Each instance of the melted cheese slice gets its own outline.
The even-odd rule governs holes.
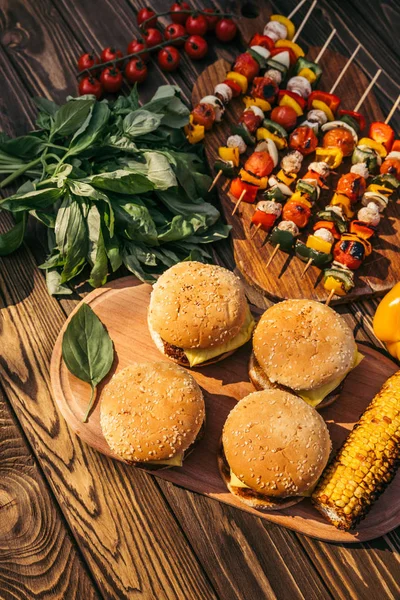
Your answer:
[[[235,350],[245,344],[251,337],[255,324],[249,308],[247,306],[247,312],[245,320],[239,333],[231,340],[221,345],[205,349],[189,349],[185,350],[185,354],[191,366],[192,367],[212,359],[222,354]]]
[[[313,407],[315,407],[322,402],[325,397],[338,387],[351,370],[358,366],[364,357],[357,349],[353,365],[344,375],[335,379],[331,382],[313,390],[300,391],[296,392],[303,400]]]
[[[252,489],[250,488],[240,480],[237,477],[233,472],[231,468],[230,473],[230,485],[236,487],[245,488]]]
[[[157,461],[148,461],[142,464],[146,465],[144,464],[164,465],[168,466],[173,467],[173,466],[182,467],[184,454],[183,452],[176,454],[175,456],[170,459],[161,460]]]

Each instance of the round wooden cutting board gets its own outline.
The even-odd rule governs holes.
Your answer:
[[[400,476],[396,478],[374,506],[368,516],[353,533],[341,532],[326,522],[312,506],[308,498],[286,510],[264,513],[243,505],[227,491],[219,475],[216,458],[222,427],[229,412],[238,400],[255,390],[248,380],[247,367],[250,351],[249,343],[227,359],[205,368],[191,371],[203,391],[206,403],[207,419],[205,436],[185,462],[183,467],[158,471],[155,475],[193,491],[203,494],[304,534],[327,541],[349,543],[370,540],[385,534],[400,524]],[[103,385],[115,372],[136,361],[150,361],[163,359],[151,340],[147,327],[147,311],[151,286],[142,284],[132,277],[127,277],[115,281],[89,294],[85,300],[93,309],[105,325],[114,343],[115,349],[115,361],[111,372]],[[328,425],[335,450],[341,445],[352,427],[369,402],[379,390],[386,379],[397,370],[396,364],[376,350],[363,345],[359,348],[365,356],[364,360],[347,378],[340,399],[321,413]],[[51,377],[54,397],[64,417],[72,429],[82,440],[104,454],[117,458],[110,450],[102,434],[99,419],[102,386],[99,386],[96,406],[85,425],[82,420],[90,395],[90,387],[70,374],[62,360],[61,347],[62,338],[68,319],[55,344],[51,365]]]

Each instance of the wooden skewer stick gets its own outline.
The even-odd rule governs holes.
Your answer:
[[[378,70],[368,86],[364,92],[364,93],[353,110],[355,113],[359,110],[369,93],[372,88],[380,75],[382,71],[382,69],[378,69]]]
[[[211,186],[209,187],[208,192],[212,192],[211,191],[215,185],[222,174],[223,173],[222,169],[220,169],[212,182]]]
[[[325,43],[321,49],[317,57],[314,61],[316,63],[318,63],[319,62],[330,43],[333,38],[336,34],[337,30],[335,29],[333,29],[331,33],[327,39]]]
[[[293,10],[287,16],[288,19],[290,19],[294,16],[307,0],[301,0]]]
[[[386,124],[388,124],[395,112],[400,102],[400,94],[397,99],[393,105],[389,113],[384,122]]]
[[[301,278],[303,278],[305,274],[311,265],[313,260],[314,259],[310,258],[307,263],[301,275]]]
[[[268,268],[270,265],[275,256],[279,250],[280,246],[280,244],[277,244],[274,249],[273,252],[269,258],[266,264],[266,267],[264,268]]]
[[[243,199],[246,192],[246,190],[243,190],[239,198],[236,203],[234,208],[232,212],[232,216],[235,214],[241,203]]]
[[[300,34],[308,19],[316,5],[318,0],[314,0],[313,2],[299,26],[292,40],[295,43]]]
[[[251,240],[253,239],[261,227],[261,223],[259,223],[255,228],[251,234],[250,239]]]
[[[333,288],[330,292],[325,304],[327,305],[325,306],[329,306],[330,303],[332,299],[335,294],[335,292]]]
[[[361,44],[358,44],[358,45],[351,56],[339,75],[337,79],[330,90],[329,94],[330,93],[332,94],[335,90],[354,59],[361,47]]]

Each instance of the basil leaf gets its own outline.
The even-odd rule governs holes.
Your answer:
[[[133,273],[137,278],[146,283],[155,283],[155,278],[152,274],[147,274],[143,269],[139,261],[137,256],[137,252],[135,247],[133,244],[123,249],[122,256],[123,263],[129,271]]]
[[[55,226],[55,230],[56,246],[64,260],[64,264],[61,276],[60,283],[62,284],[68,281],[74,277],[84,268],[86,260],[88,242],[86,224],[80,203],[73,196],[67,196],[62,203],[58,211]]]
[[[87,179],[94,187],[123,194],[141,194],[153,190],[155,186],[148,178],[146,175],[147,171],[147,166],[139,163],[140,169],[133,170],[132,168],[123,170],[119,169],[108,173],[102,173],[91,176]]]
[[[87,117],[91,107],[94,103],[95,99],[83,99],[79,101],[73,99],[62,106],[53,114],[54,120],[51,132],[52,137],[56,134],[60,136],[66,136],[70,135],[79,129]]]
[[[130,113],[124,118],[123,125],[123,131],[128,137],[133,138],[156,130],[159,126],[163,117],[161,116],[143,109],[139,109]]]
[[[145,152],[144,155],[148,168],[147,176],[157,189],[161,190],[165,190],[171,187],[177,186],[177,181],[174,172],[167,159],[163,154],[156,152]]]
[[[45,148],[45,142],[41,139],[33,135],[28,135],[5,141],[0,143],[0,150],[12,156],[23,158],[33,157],[40,153]]]
[[[35,190],[24,193],[18,193],[11,196],[0,201],[0,208],[9,210],[13,212],[17,212],[41,208],[42,209],[46,208],[55,202],[63,195],[63,188],[45,188],[41,190]]]
[[[6,233],[0,234],[0,256],[5,256],[15,251],[22,244],[26,227],[27,216],[27,212],[20,212],[16,214],[16,222],[14,226],[8,231]]]
[[[132,202],[121,202],[118,204],[114,202],[114,208],[117,227],[121,231],[128,237],[134,240],[143,242],[151,246],[158,245],[157,235],[157,229],[153,220],[147,208]]]
[[[38,107],[41,112],[46,114],[47,115],[52,116],[56,113],[59,108],[57,104],[50,100],[46,98],[40,97],[34,97],[33,100],[34,104]]]
[[[71,141],[69,149],[66,155],[67,156],[78,154],[93,144],[99,136],[102,131],[105,127],[110,117],[110,111],[107,105],[103,103],[95,103],[90,109],[90,111],[87,117],[79,129],[75,133]]]
[[[67,286],[60,284],[61,275],[55,268],[51,268],[46,271],[46,283],[48,291],[50,295],[68,295],[72,294],[72,290]]]
[[[182,215],[186,217],[192,218],[193,215],[203,216],[205,219],[205,226],[211,226],[219,219],[220,215],[219,211],[212,205],[204,201],[199,198],[192,202],[188,202],[183,191],[179,191],[176,187],[166,191],[156,191],[157,196],[166,207],[175,215]]]
[[[94,402],[96,387],[109,372],[112,366],[114,358],[113,342],[100,320],[87,303],[83,303],[78,310],[72,317],[64,333],[62,343],[62,356],[69,371],[80,380],[90,384],[92,389],[89,404],[82,422],[86,422]]]

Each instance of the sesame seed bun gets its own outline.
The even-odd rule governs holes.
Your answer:
[[[187,261],[175,265],[166,271],[154,285],[150,300],[148,319],[150,329],[157,333],[167,343],[181,349],[209,348],[221,345],[231,340],[239,333],[247,315],[247,304],[243,284],[232,272],[219,266],[204,264],[193,261]]]
[[[196,440],[204,422],[205,406],[201,389],[191,375],[179,366],[166,362],[134,363],[114,375],[103,391],[100,410],[100,423],[105,438],[112,451],[125,461],[131,463],[146,463],[150,461],[166,461],[188,450]]]
[[[353,366],[357,348],[352,331],[341,316],[328,306],[311,300],[288,300],[272,306],[262,316],[254,332],[253,339],[253,349],[257,362],[271,382],[279,384],[294,391],[304,391],[313,390],[344,376]]]
[[[331,443],[327,427],[319,413],[296,396],[278,389],[272,389],[252,393],[240,401],[229,414],[223,429],[222,440],[223,452],[226,462],[239,480],[250,488],[235,488],[234,493],[243,501],[256,507],[272,509],[286,507],[288,502],[299,501],[301,497],[311,492],[327,463],[331,452]],[[220,457],[220,470],[224,473]]]

